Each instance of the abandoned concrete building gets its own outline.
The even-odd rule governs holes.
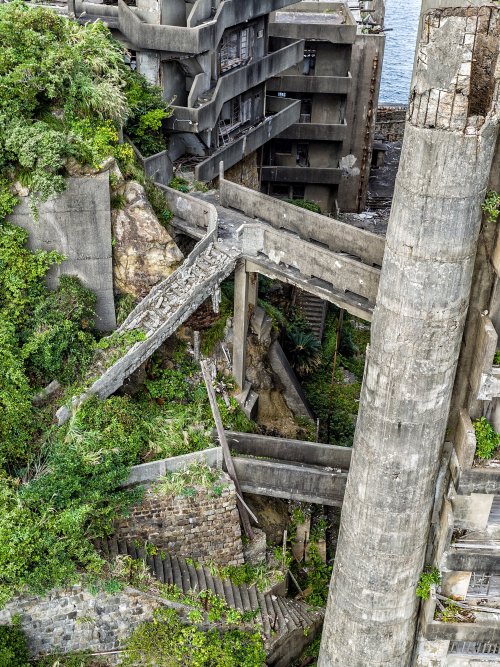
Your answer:
[[[128,46],[138,69],[163,87],[166,100],[175,96],[174,115],[168,120],[169,150],[146,164],[173,213],[172,227],[197,243],[179,268],[152,289],[117,329],[120,333],[141,329],[145,336],[96,373],[85,392],[57,412],[61,425],[87,396],[109,397],[210,297],[217,308],[221,283],[234,273],[231,364],[241,404],[249,416],[258,398],[247,375],[247,336],[249,328],[264,336],[264,317],[257,312],[258,275],[282,281],[372,324],[353,449],[228,432],[241,491],[342,508],[341,526],[323,629],[318,667],[500,667],[500,463],[478,460],[473,422],[484,415],[500,432],[500,341],[500,240],[496,218],[482,208],[488,192],[500,193],[500,6],[483,0],[424,0],[404,142],[387,236],[377,235],[281,200],[308,199],[318,203],[323,212],[360,210],[364,206],[370,166],[383,47],[383,3],[372,3],[362,15],[358,4],[305,1],[290,7],[290,0],[196,0],[137,0],[136,5],[69,0],[69,12],[81,21],[103,19]],[[267,613],[277,598],[267,594],[257,599],[274,666],[287,667],[311,628],[310,640],[320,630],[321,618],[278,594],[279,613],[295,620],[272,630]],[[178,160],[192,168],[197,181],[219,180],[214,191],[184,193],[167,186]],[[242,562],[241,536],[236,513],[236,490],[226,492],[235,503],[223,509],[232,528],[234,553],[224,554],[228,562]],[[172,463],[167,460],[135,466],[129,483],[156,480]],[[433,584],[423,603],[414,592],[426,567],[439,571],[440,584]],[[226,171],[248,158],[258,179],[228,180]],[[223,456],[219,446],[196,455],[215,467]],[[197,574],[172,558],[169,567],[184,568],[192,579],[210,578],[204,568]],[[247,588],[230,591],[233,606],[250,597]],[[164,577],[168,567],[155,557],[150,566]],[[101,259],[109,271],[111,236]],[[114,319],[109,300],[103,307],[108,322]],[[111,224],[104,215],[93,218],[92,224]],[[135,535],[128,524],[121,526],[124,536]],[[141,601],[141,613],[148,614],[150,601]],[[108,192],[107,178],[100,178],[98,186]],[[372,17],[366,32],[361,25],[367,15]],[[0,612],[2,621],[17,608]]]
[[[174,114],[168,123],[169,139],[168,164],[161,167],[167,174],[160,181],[166,184],[172,175],[172,164],[180,159],[194,167],[195,177],[200,181],[210,181],[218,175],[221,159],[226,171],[249,155],[255,172],[253,187],[262,183],[263,191],[286,198],[312,199],[326,214],[337,209],[357,211],[362,209],[365,200],[382,63],[384,38],[381,26],[361,18],[360,7],[370,8],[363,15],[383,16],[383,3],[301,2],[283,12],[291,0],[261,0],[257,2],[211,1],[189,3],[182,0],[157,1],[138,0],[135,5],[119,0],[115,3],[98,4],[85,0],[69,0],[68,11],[81,21],[103,20],[129,48],[133,65],[151,81],[162,86],[165,99],[174,101]]]
[[[365,206],[367,180],[369,175],[373,134],[373,120],[377,104],[383,55],[384,36],[379,25],[377,33],[372,26],[364,32],[358,29],[359,11],[346,5],[331,13],[319,12],[317,2],[302,2],[274,13],[268,30],[274,39],[304,39],[304,57],[301,62],[268,82],[268,90],[283,98],[300,99],[300,119],[265,146],[263,160],[262,173],[262,190],[268,194],[284,198],[305,199],[315,201],[324,213],[335,211],[336,206],[344,211],[361,211]]]

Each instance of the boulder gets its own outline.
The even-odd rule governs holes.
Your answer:
[[[149,292],[152,287],[170,275],[183,259],[183,255],[168,232],[160,223],[147,199],[144,188],[136,181],[130,181],[117,187],[113,195],[123,198],[124,203],[123,208],[112,210],[112,224],[114,243],[113,253],[115,290],[141,298]]]

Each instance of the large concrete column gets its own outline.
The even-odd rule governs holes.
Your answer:
[[[241,261],[236,268],[234,276],[234,306],[233,329],[233,357],[232,361],[233,373],[237,384],[241,390],[244,390],[246,370],[246,342],[248,330],[250,307],[255,307],[257,302],[258,282],[258,274],[246,272],[246,261]]]
[[[415,589],[424,561],[435,484],[466,313],[481,216],[496,141],[499,70],[498,58],[500,7],[489,4],[482,8],[432,10],[427,16],[419,48],[400,167],[398,173],[377,302],[372,325],[372,341],[367,360],[351,466],[342,511],[341,528],[327,608],[318,667],[409,667],[411,659],[418,606]]]

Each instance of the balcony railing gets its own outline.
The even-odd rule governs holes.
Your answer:
[[[277,77],[270,79],[268,83],[268,90],[278,92],[284,91],[289,92],[311,93],[336,94],[348,94],[352,86],[352,77],[350,73],[345,76],[323,76],[291,74],[283,74]]]
[[[219,78],[214,89],[206,96],[211,98],[196,108],[174,106],[174,115],[167,121],[167,125],[170,129],[197,133],[214,127],[225,103],[231,99],[264,82],[271,76],[300,61],[303,51],[303,42],[294,42],[247,65],[235,70],[231,71]]]
[[[330,124],[306,122],[301,121],[287,129],[282,138],[286,139],[304,141],[344,141],[347,135],[347,123]]]
[[[264,166],[261,170],[262,181],[294,183],[321,184],[330,185],[339,184],[342,177],[342,169],[338,168],[293,167]]]
[[[287,0],[226,0],[222,0],[214,16],[206,21],[207,11],[207,6],[201,7],[196,15],[190,14],[190,26],[176,26],[157,24],[150,24],[143,21],[137,12],[127,6],[122,0],[118,0],[119,29],[135,48],[182,53],[197,54],[216,49],[224,32],[228,28],[273,11],[287,5]],[[200,21],[205,21],[198,25],[191,25]],[[92,4],[85,1],[84,6]],[[103,7],[97,5],[93,7]]]
[[[266,103],[268,116],[254,126],[247,129],[227,145],[214,152],[211,156],[196,166],[195,175],[198,181],[209,181],[218,175],[219,161],[223,161],[226,170],[279,134],[290,125],[297,122],[300,109],[300,101],[280,98],[266,97]]]

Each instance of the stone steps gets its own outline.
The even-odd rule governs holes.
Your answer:
[[[295,305],[299,308],[317,339],[321,342],[323,336],[327,307],[327,303],[321,299],[302,290],[296,290]]]
[[[262,626],[267,643],[273,644],[277,641],[286,641],[286,635],[299,630],[303,632],[312,626],[317,627],[324,615],[320,610],[313,610],[303,602],[259,591],[256,586],[236,585],[228,579],[222,579],[212,574],[209,567],[192,561],[181,556],[162,552],[154,555],[147,555],[144,548],[139,548],[135,545],[115,538],[95,540],[94,545],[106,557],[112,559],[119,555],[127,555],[145,560],[153,576],[165,584],[176,585],[185,595],[191,591],[200,592],[208,589],[225,600],[228,605],[243,612],[257,612],[256,619]]]

